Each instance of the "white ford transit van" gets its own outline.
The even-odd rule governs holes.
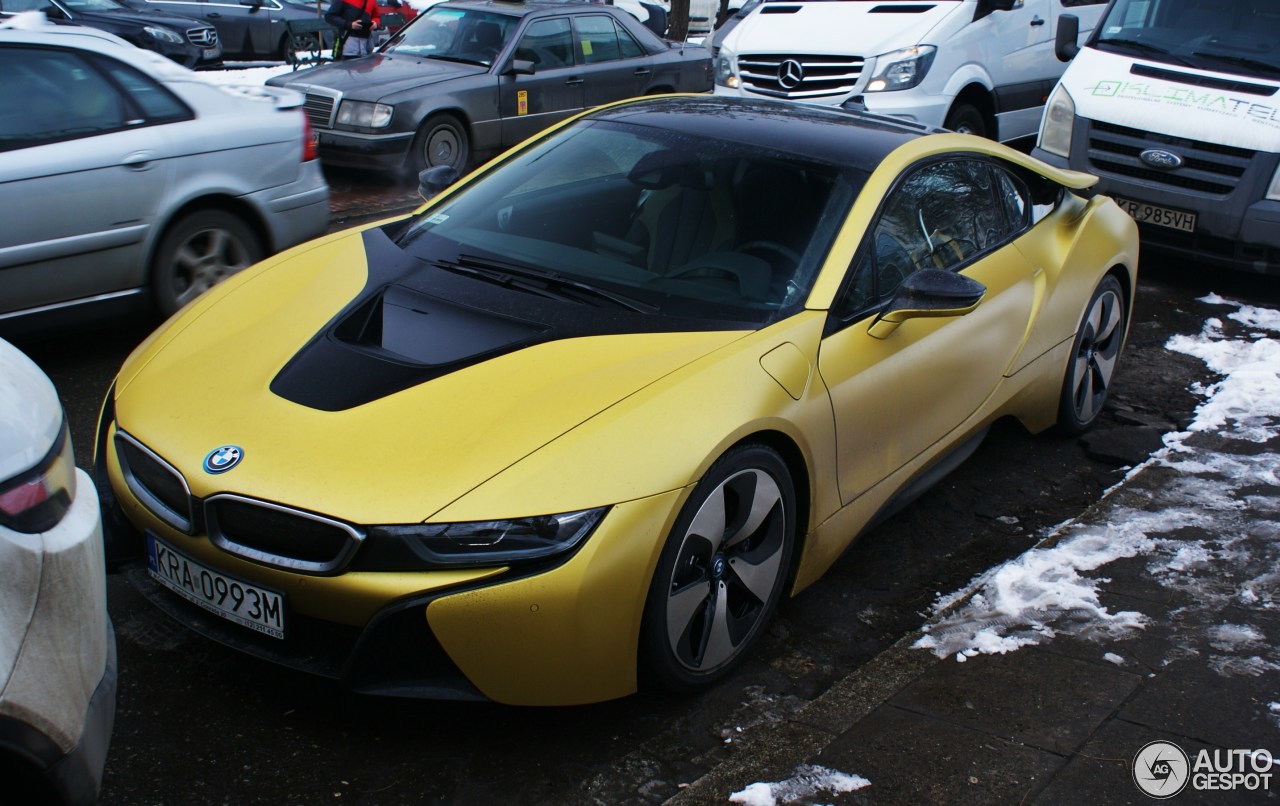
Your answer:
[[[1080,49],[1069,19],[1063,26],[1057,47],[1060,58],[1072,60],[1047,105],[1035,155],[1049,163],[1099,175],[1096,191],[1110,195],[1138,221],[1144,249],[1192,258],[1203,264],[1280,275],[1280,0],[1113,0],[1097,28]]]
[[[1046,97],[1065,67],[1053,54],[1057,22],[1066,11],[1075,14],[1082,29],[1089,30],[1101,13],[1103,0],[766,0],[758,5],[721,40],[715,55],[716,93],[863,107],[869,111],[1008,141],[1035,136]]]

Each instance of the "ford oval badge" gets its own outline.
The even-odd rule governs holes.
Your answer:
[[[213,450],[204,458],[203,467],[206,472],[212,474],[217,474],[225,472],[236,466],[243,459],[243,451],[238,446],[226,445]]]
[[[1149,149],[1140,153],[1139,158],[1148,165],[1161,170],[1172,170],[1182,167],[1184,163],[1183,158],[1177,154],[1161,149]]]

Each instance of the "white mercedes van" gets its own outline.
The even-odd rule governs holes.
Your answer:
[[[1112,0],[1100,24],[1080,48],[1070,20],[1065,20],[1057,46],[1060,58],[1072,60],[1048,104],[1034,155],[1049,163],[1099,175],[1095,190],[1111,196],[1138,221],[1143,249],[1167,253],[1217,267],[1280,275],[1280,0]]]
[[[1055,32],[1060,16],[1070,11],[1087,32],[1101,14],[1103,0],[763,0],[725,36],[715,54],[716,94],[774,98],[864,108],[869,111],[1007,141],[1035,136],[1047,96],[1065,67],[1054,55]]]

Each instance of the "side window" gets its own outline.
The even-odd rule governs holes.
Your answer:
[[[627,59],[640,57],[645,55],[645,51],[632,35],[623,28],[617,26],[615,22],[621,54],[621,58]]]
[[[126,105],[118,90],[81,57],[74,53],[44,49],[6,48],[0,51],[0,75],[4,76],[6,88],[0,99],[0,148],[5,150],[71,139],[121,129],[126,123]]]
[[[103,59],[102,67],[125,91],[131,100],[141,109],[145,122],[150,124],[171,122],[190,119],[194,116],[189,109],[167,89],[149,77],[121,63]],[[130,124],[136,123],[131,119]]]
[[[996,178],[997,194],[1001,206],[1010,225],[1010,234],[1014,235],[1021,232],[1031,223],[1029,214],[1032,206],[1029,192],[1024,183],[1002,168],[993,167],[992,171]]]
[[[922,269],[952,270],[1006,240],[1011,230],[1004,209],[997,205],[990,166],[983,161],[962,159],[926,165],[913,171],[891,191],[863,245],[852,278],[832,312],[843,319],[888,301],[908,275]]]
[[[527,28],[515,52],[515,58],[533,62],[538,70],[544,70],[573,65],[573,46],[569,20],[565,18],[553,18],[533,22]]]
[[[617,60],[623,56],[615,23],[610,17],[597,14],[578,16],[575,21],[581,54],[586,65]]]

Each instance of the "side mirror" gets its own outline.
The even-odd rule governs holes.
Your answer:
[[[975,17],[975,21],[987,16],[996,11],[1011,11],[1018,7],[1022,4],[1023,0],[979,0]]]
[[[239,0],[239,5],[248,6],[255,10],[255,11],[261,8],[264,4],[264,0]]]
[[[1079,20],[1077,16],[1069,14],[1064,14],[1059,17],[1058,25],[1055,36],[1055,54],[1060,61],[1069,62],[1079,51],[1078,37],[1079,31]]]
[[[507,68],[503,71],[503,75],[534,75],[536,72],[536,63],[530,60],[518,59],[513,59],[509,64]]]
[[[904,322],[916,318],[951,317],[964,315],[975,309],[985,295],[987,289],[984,285],[964,275],[939,269],[924,269],[913,272],[902,282],[886,310],[876,317],[869,329],[868,334],[877,339],[885,339]]]
[[[457,181],[460,176],[459,171],[452,166],[440,165],[422,171],[419,175],[419,186],[418,191],[424,200],[429,200]]]

